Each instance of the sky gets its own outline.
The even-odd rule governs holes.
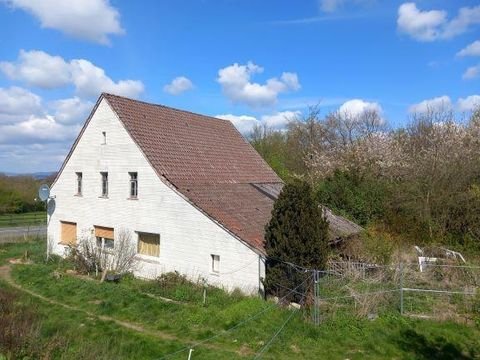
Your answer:
[[[320,105],[322,115],[335,111],[347,112],[355,115],[374,108],[392,128],[405,125],[412,113],[438,107],[448,107],[459,113],[467,113],[480,103],[480,2],[476,1],[419,0],[412,2],[389,0],[154,0],[131,1],[110,0],[0,0],[0,172],[26,173],[58,170],[99,95],[103,91],[230,120],[246,136],[255,124],[282,130],[290,118],[306,113],[309,106]]]

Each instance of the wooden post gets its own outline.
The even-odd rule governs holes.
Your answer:
[[[401,262],[400,265],[400,312],[402,316],[404,313],[404,303],[403,284],[403,262]]]

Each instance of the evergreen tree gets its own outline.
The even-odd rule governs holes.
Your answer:
[[[287,295],[285,302],[293,301],[298,302],[305,301],[300,294],[306,292],[312,282],[305,279],[313,275],[287,263],[294,264],[304,268],[320,270],[324,269],[328,253],[328,221],[324,218],[321,208],[315,198],[310,185],[304,181],[296,181],[285,185],[274,206],[271,220],[267,226],[265,235],[267,259],[265,286],[267,293],[280,297]],[[302,284],[295,292],[289,291]]]

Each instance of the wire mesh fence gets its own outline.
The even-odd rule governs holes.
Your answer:
[[[405,266],[403,277],[403,284],[402,288],[403,296],[403,314],[410,316],[424,318],[430,318],[440,320],[454,320],[462,322],[472,321],[480,312],[479,308],[480,304],[478,290],[480,283],[480,267],[463,265],[439,264],[424,264],[421,269],[418,264],[410,264]]]
[[[315,281],[313,294],[315,298],[311,309],[313,322],[318,323],[329,321],[344,317],[363,317],[374,318],[385,313],[397,312],[407,316],[440,320],[452,320],[464,322],[473,321],[480,313],[480,297],[478,291],[480,283],[480,267],[463,265],[441,264],[431,264],[421,267],[417,264],[397,264],[385,266],[370,264],[340,262],[335,264],[330,263],[327,271],[315,271],[319,274]]]

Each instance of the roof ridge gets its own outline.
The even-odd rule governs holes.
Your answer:
[[[217,121],[225,122],[230,123],[233,125],[229,120],[218,118],[213,116],[207,115],[202,114],[187,110],[185,110],[161,104],[148,102],[143,100],[136,99],[120,95],[110,93],[106,92],[102,92],[100,97],[114,97],[147,105],[159,107],[175,111],[177,112],[186,113],[190,114]]]

